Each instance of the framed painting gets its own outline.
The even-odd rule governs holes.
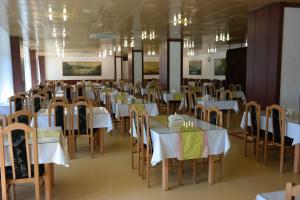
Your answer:
[[[215,59],[214,62],[214,74],[217,75],[225,75],[226,71],[227,63],[225,58],[223,59]]]
[[[101,62],[63,62],[63,76],[101,76],[102,72],[102,68]]]
[[[202,73],[202,60],[199,60],[195,61],[189,61],[189,75],[201,75]]]
[[[159,75],[159,62],[144,62],[144,75]]]

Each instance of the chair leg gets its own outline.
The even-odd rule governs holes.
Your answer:
[[[281,146],[280,149],[280,172],[282,173],[283,172],[284,160],[284,146]]]
[[[146,163],[147,167],[146,172],[147,170],[146,174],[147,172],[147,188],[151,187],[150,186],[150,162],[149,155],[147,155],[147,165]]]
[[[219,157],[219,164],[220,176],[222,179],[222,166],[223,158],[223,154],[220,154]]]
[[[39,178],[36,179],[34,185],[35,183],[35,200],[39,200],[40,198],[40,189],[39,182]]]
[[[265,140],[264,149],[264,163],[266,166],[267,162],[267,153],[268,155],[267,150],[268,150],[267,146],[267,142]]]
[[[50,200],[51,198],[51,179],[49,175],[47,175],[44,177],[45,181],[45,198],[46,200]]]
[[[197,160],[195,159],[192,160],[193,175],[193,184],[196,184],[196,174]]]
[[[179,161],[178,165],[179,163],[178,172],[178,185],[181,185],[182,178],[183,172],[183,161],[179,160],[178,163]]]

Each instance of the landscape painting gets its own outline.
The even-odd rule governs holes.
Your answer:
[[[101,66],[101,62],[63,62],[63,76],[101,76],[102,72]]]
[[[159,62],[144,62],[144,75],[159,75]]]
[[[226,71],[226,67],[227,65],[225,57],[224,59],[215,59],[214,62],[214,74],[217,75],[225,75]]]
[[[199,60],[195,61],[189,61],[189,75],[201,75],[202,73],[202,60]]]

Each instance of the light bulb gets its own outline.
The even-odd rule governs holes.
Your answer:
[[[219,36],[217,34],[216,36],[216,42],[220,41],[219,40]]]

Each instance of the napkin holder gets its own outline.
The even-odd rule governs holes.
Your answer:
[[[182,116],[175,113],[174,115],[170,115],[168,118],[168,124],[169,128],[176,127],[181,127],[183,124],[184,120]]]

